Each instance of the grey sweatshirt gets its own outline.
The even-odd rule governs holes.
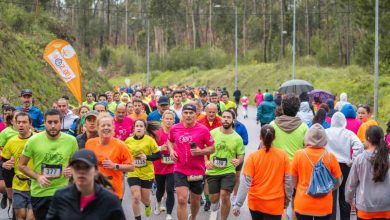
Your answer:
[[[364,150],[362,154],[358,155],[352,166],[345,188],[345,197],[347,202],[351,204],[356,192],[356,205],[357,209],[368,212],[373,212],[390,211],[390,169],[388,170],[387,175],[384,182],[376,182],[376,183],[372,180],[373,176],[373,169],[371,164],[370,159],[373,155],[373,153]],[[390,154],[389,156],[389,162],[390,160]]]

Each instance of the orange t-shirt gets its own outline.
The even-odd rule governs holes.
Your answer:
[[[267,153],[264,147],[251,154],[246,161],[244,169],[244,175],[252,177],[252,183],[248,193],[248,207],[252,210],[274,215],[283,215],[285,195],[284,186],[284,178],[286,174],[290,174],[290,164],[288,156],[284,151],[271,147]]]
[[[134,113],[129,116],[133,121],[140,119],[142,119],[146,121],[147,120],[147,116],[146,113],[142,112],[142,113],[138,115]]]
[[[112,183],[115,193],[119,199],[122,199],[123,193],[123,171],[120,171],[112,169],[107,169],[102,166],[102,160],[110,159],[113,163],[118,164],[131,164],[133,160],[132,156],[127,147],[125,143],[116,138],[112,138],[109,143],[109,144],[104,146],[99,143],[99,137],[90,139],[86,143],[85,148],[93,151],[97,158],[99,171],[105,176],[112,181]]]
[[[358,211],[358,215],[357,213],[358,218],[365,219],[390,219],[390,210],[386,211],[378,212],[367,212],[359,210]]]
[[[305,150],[308,156],[313,163],[316,164],[320,157],[324,152],[324,148],[305,147],[307,148],[300,150],[296,152],[293,159],[292,168],[292,175],[298,178],[298,182],[296,188],[296,192],[294,204],[294,210],[298,213],[304,215],[319,215],[323,216],[328,215],[332,213],[332,192],[330,192],[326,195],[322,197],[313,197],[305,193],[309,186],[313,170],[313,166],[303,151]],[[335,156],[331,152],[329,160],[329,151],[323,157],[322,161],[331,173],[336,179],[342,176],[341,170],[338,162]]]
[[[359,129],[357,135],[360,140],[360,141],[364,143],[366,136],[366,132],[369,127],[374,126],[378,126],[378,124],[375,120],[369,119],[366,122],[362,123],[362,124]]]

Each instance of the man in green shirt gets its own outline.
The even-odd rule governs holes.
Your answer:
[[[244,159],[244,147],[242,138],[233,130],[233,122],[235,118],[235,114],[231,111],[227,110],[222,113],[222,126],[211,131],[211,134],[215,142],[215,152],[210,156],[210,160],[206,159],[206,177],[209,189],[209,193],[211,194],[211,207],[210,220],[216,220],[217,218],[219,207],[219,203],[220,197],[222,202],[221,207],[221,220],[227,220],[229,215],[231,205],[230,202],[230,196],[234,188],[235,182],[235,174],[236,172],[235,167],[239,165]]]
[[[56,190],[63,188],[68,184],[68,179],[66,178],[71,176],[68,166],[70,160],[73,155],[78,149],[76,140],[73,136],[60,132],[62,117],[60,112],[55,109],[49,109],[45,115],[45,127],[46,131],[32,136],[27,142],[20,158],[19,164],[19,168],[21,172],[31,178],[31,201],[34,215],[36,220],[45,219],[53,196]],[[27,165],[31,159],[33,163],[33,169],[30,169]]]
[[[89,92],[86,94],[87,100],[81,104],[85,106],[86,106],[91,110],[93,110],[93,106],[96,104],[95,99],[92,92]]]

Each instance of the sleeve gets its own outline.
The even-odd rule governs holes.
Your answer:
[[[342,177],[342,174],[340,166],[335,156],[333,155],[335,154],[330,153],[331,172],[332,174],[335,178],[339,178]]]
[[[357,136],[352,132],[350,132],[351,136],[351,147],[353,151],[352,154],[352,161],[354,161],[358,155],[362,153],[364,148],[363,144],[362,144]]]
[[[366,127],[365,124],[362,124],[359,128],[357,134],[358,137],[361,142],[364,142],[365,140]]]
[[[253,155],[254,154],[250,155],[246,161],[243,172],[243,174],[249,177],[253,178],[255,172],[254,168],[253,159]]]
[[[252,183],[252,177],[247,176],[243,175],[241,175],[240,180],[240,184],[238,190],[236,199],[233,203],[234,206],[242,207],[242,204],[243,206],[245,200],[248,193],[248,191]]]
[[[153,139],[151,139],[150,144],[151,148],[151,152],[154,153],[154,154],[159,152],[160,150],[158,147],[157,142]]]
[[[79,121],[79,119],[75,119],[69,129],[67,133],[70,135],[74,136],[78,135],[75,133],[77,132],[77,128]]]
[[[124,145],[121,145],[121,149],[120,153],[121,159],[121,164],[131,164],[133,161],[133,157],[128,148],[126,144],[122,144]]]
[[[286,153],[284,158],[285,170],[284,182],[285,196],[286,194],[285,201],[285,206],[292,200],[292,196],[294,191],[293,180],[292,181],[290,162],[287,154]]]
[[[247,130],[245,126],[242,126],[242,129],[241,136],[243,140],[243,144],[246,145],[248,145],[249,140],[248,139],[248,134]]]
[[[357,187],[359,184],[358,165],[357,163],[353,163],[352,167],[349,174],[348,178],[346,182],[345,189],[345,199],[350,205],[353,202]]]
[[[205,128],[204,137],[203,135],[204,140],[204,144],[207,146],[212,146],[214,145],[214,141],[210,133],[207,128]]]
[[[171,143],[174,143],[175,142],[174,137],[174,128],[171,128],[169,132],[168,139]]]
[[[54,195],[49,208],[46,216],[46,220],[55,220],[60,219],[57,212],[59,210],[58,205],[58,201],[60,200],[56,197],[59,197],[56,195],[57,193]]]
[[[23,150],[22,155],[26,156],[27,157],[32,158],[33,156],[33,148],[31,142],[31,137],[27,142]]]
[[[10,141],[8,141],[7,144],[6,144],[1,152],[1,156],[3,159],[7,159],[7,160],[11,158],[12,156],[12,154],[10,150]]]
[[[295,153],[292,164],[291,169],[291,175],[297,177],[299,173],[298,172],[299,166],[298,168],[299,162],[299,151]]]
[[[5,139],[5,135],[4,131],[2,132],[0,132],[0,147],[3,147],[6,143]]]
[[[236,136],[240,137],[236,139],[238,139],[237,142],[236,155],[244,155],[245,152],[244,147],[243,141],[241,137],[238,135]]]

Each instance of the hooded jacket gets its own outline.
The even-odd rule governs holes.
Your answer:
[[[298,114],[297,112],[297,117],[299,117],[302,121],[308,125],[312,120],[314,116],[312,110],[310,108],[309,102],[305,101],[300,103],[300,108]]]
[[[61,127],[61,131],[64,132],[68,132],[68,131],[71,127],[75,120],[78,119],[78,116],[74,114],[71,110],[68,110],[67,114],[63,117],[63,119]]]
[[[341,110],[345,104],[350,104],[347,100],[347,94],[345,93],[341,93],[340,96],[340,100],[337,104],[336,103],[335,110],[340,111],[341,111]]]
[[[273,101],[273,97],[272,94],[266,92],[264,100],[258,107],[257,111],[257,115],[256,120],[261,122],[263,124],[268,124],[272,121],[274,120],[275,116],[276,103]]]
[[[326,146],[326,150],[327,150],[335,155],[338,162],[340,163],[351,164],[354,159],[363,151],[363,145],[360,141],[358,137],[351,131],[346,128],[346,120],[344,114],[337,112],[333,115],[332,120],[331,127],[325,130],[328,138],[328,142]],[[351,148],[352,150],[352,161],[351,158]]]
[[[346,119],[346,129],[347,129],[357,134],[358,131],[361,125],[362,124],[360,120],[356,119],[356,112],[354,108],[351,104],[345,104],[341,111],[345,117]]]

